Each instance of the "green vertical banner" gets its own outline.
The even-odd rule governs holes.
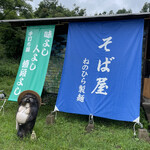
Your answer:
[[[52,45],[54,35],[55,25],[45,25],[43,26],[33,26],[27,27],[26,36],[23,52],[23,53],[19,68],[15,82],[9,98],[8,100],[13,101],[17,101],[17,99],[20,93],[26,90],[32,90],[36,92],[40,95],[41,95],[44,84],[45,78],[47,71]]]

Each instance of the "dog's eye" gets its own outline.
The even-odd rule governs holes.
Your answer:
[[[21,99],[24,101],[25,101],[28,99],[26,98]]]
[[[34,98],[29,98],[30,101],[34,100],[32,99]]]

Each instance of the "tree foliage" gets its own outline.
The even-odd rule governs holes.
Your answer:
[[[123,9],[119,9],[115,14],[113,11],[113,10],[108,11],[110,12],[102,11],[104,12],[97,14],[99,13],[94,14],[97,16],[98,15],[109,15],[122,14],[127,14],[132,13],[132,10],[131,9],[127,10],[124,8]]]
[[[0,20],[9,19],[14,19],[19,18],[17,19],[24,18],[31,18],[33,17],[33,13],[32,6],[25,1],[27,0],[1,0],[0,3]],[[29,0],[27,1],[31,1],[33,0]]]
[[[1,36],[0,34],[1,41],[0,46],[5,50],[4,53],[7,57],[16,59],[20,59],[22,53],[23,45],[25,37],[25,31],[23,30],[19,27],[13,27],[9,24],[5,24],[0,26]]]
[[[123,9],[119,9],[116,13],[117,14],[127,14],[132,13],[132,10],[131,9],[127,10],[124,8]]]
[[[62,17],[77,16],[81,16],[86,15],[86,9],[80,9],[80,7],[79,7],[74,4],[74,8],[73,10],[69,10],[69,9],[64,7],[63,5],[58,3],[58,0],[44,0],[40,2],[39,6],[34,13],[35,17],[42,18],[51,17],[49,18],[54,17]]]
[[[11,58],[20,58],[21,56],[23,45],[25,34],[25,32],[19,26],[18,28],[10,26],[9,24],[0,24],[0,43],[0,47],[4,49],[4,53],[7,54],[5,55]],[[27,0],[1,0],[0,3],[0,20],[10,19],[33,18],[33,13],[32,6],[25,1]]]
[[[146,2],[140,12],[142,13],[146,12],[150,12],[150,3],[148,3]]]
[[[110,15],[114,15],[115,14],[112,9],[111,11],[110,9],[109,14]]]

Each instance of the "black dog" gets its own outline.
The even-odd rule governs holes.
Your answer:
[[[35,124],[37,115],[38,114],[39,106],[40,106],[38,97],[32,93],[25,93],[25,96],[24,94],[19,102],[19,105],[18,110],[16,116],[16,121],[17,135],[21,138],[22,138],[32,133],[33,128]]]

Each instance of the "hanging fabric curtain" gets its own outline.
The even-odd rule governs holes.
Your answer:
[[[22,58],[20,64],[16,79],[11,93],[9,99],[9,100],[13,101],[17,101],[17,99],[20,93],[26,90],[32,90],[36,92],[40,95],[41,95],[44,84],[46,74],[50,56],[52,45],[54,35],[55,25],[47,25],[43,26],[33,26],[27,27],[26,36],[23,52]]]
[[[144,19],[136,19],[134,20],[108,21],[104,22],[86,22],[70,23],[69,26],[67,44],[66,53],[63,71],[61,81],[59,92],[55,108],[55,111],[60,111],[70,113],[81,114],[86,115],[90,115],[112,119],[126,121],[131,121],[138,122],[140,113],[141,73],[142,45],[143,35]]]

